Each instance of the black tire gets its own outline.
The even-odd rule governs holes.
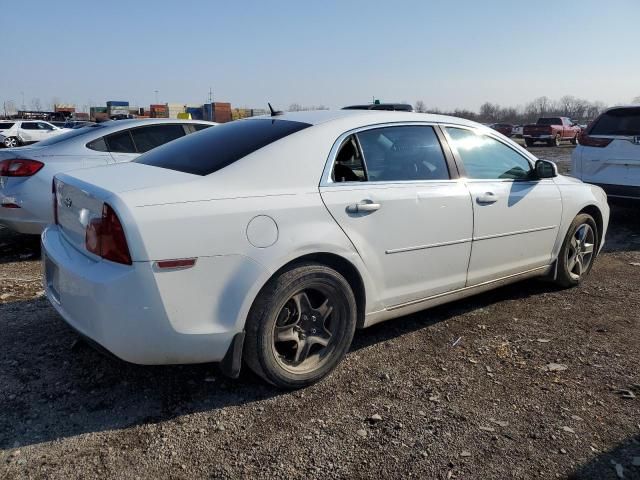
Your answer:
[[[319,381],[333,370],[347,353],[355,331],[357,315],[356,300],[350,285],[340,273],[326,266],[313,263],[297,264],[270,280],[257,297],[249,313],[246,324],[246,338],[244,346],[244,360],[251,370],[268,382],[280,388],[291,389],[301,388]],[[327,343],[322,345],[320,340]]]
[[[578,136],[577,133],[575,137],[571,139],[571,144],[573,145],[577,145],[578,143]]]
[[[525,139],[525,143],[527,147],[532,147],[534,144],[534,140],[530,139],[526,138],[528,139]]]
[[[557,134],[554,138],[554,139],[549,142],[549,146],[561,147],[561,138],[560,134]]]
[[[584,213],[576,216],[568,230],[558,257],[557,264],[557,272],[555,283],[564,288],[574,287],[580,284],[589,273],[592,267],[596,257],[599,245],[599,235],[596,224],[592,216]],[[591,251],[588,255],[586,262],[584,256],[590,248],[584,245],[579,247],[578,254],[583,253],[582,261],[573,263],[576,255],[576,243],[578,232],[585,225],[590,228],[593,236],[591,240],[585,243],[585,245],[590,244]],[[577,276],[578,264],[579,263],[580,274]]]
[[[20,146],[21,144],[20,140],[16,137],[6,137],[3,143],[6,148],[10,148]]]

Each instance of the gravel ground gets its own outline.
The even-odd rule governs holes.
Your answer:
[[[246,370],[236,382],[221,377],[215,365],[163,367],[139,367],[103,357],[78,340],[41,295],[38,240],[0,230],[0,478],[327,478],[590,478],[595,479],[640,478],[640,222],[636,207],[615,207],[606,252],[599,257],[590,277],[579,288],[561,291],[539,281],[528,281],[357,332],[352,350],[333,375],[321,383],[301,392],[280,392],[263,384]],[[532,149],[537,155],[557,161],[562,171],[567,169],[571,147]]]

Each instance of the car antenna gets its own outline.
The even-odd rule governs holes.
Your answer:
[[[274,110],[271,104],[269,102],[268,104],[270,111],[271,116],[278,116],[283,114],[283,112],[282,111],[278,111]]]

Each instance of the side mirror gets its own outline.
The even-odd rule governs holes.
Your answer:
[[[541,159],[536,161],[535,165],[535,169],[536,175],[538,179],[552,178],[558,176],[558,172],[556,164],[550,161]]]

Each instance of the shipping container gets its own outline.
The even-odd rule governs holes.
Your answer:
[[[186,112],[190,114],[192,119],[197,120],[204,120],[204,116],[203,107],[187,107]]]
[[[107,101],[106,103],[107,107],[127,107],[129,106],[129,102],[127,101]]]

